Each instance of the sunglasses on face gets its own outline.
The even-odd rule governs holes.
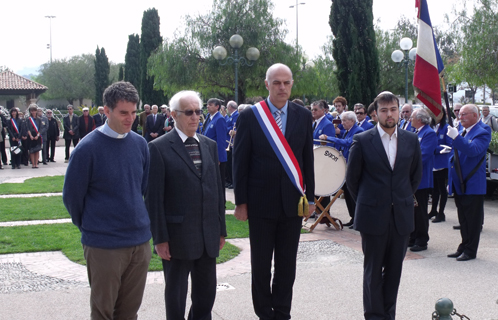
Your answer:
[[[195,109],[197,110],[185,110],[187,111],[175,110],[175,111],[183,113],[187,116],[191,116],[195,113],[198,117],[199,116],[203,113],[202,112],[200,109]]]
[[[362,112],[356,112],[356,115],[363,115],[366,113]]]

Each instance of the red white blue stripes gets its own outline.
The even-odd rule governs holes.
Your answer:
[[[433,114],[439,123],[443,115],[443,108],[441,102],[440,75],[443,71],[444,67],[435,39],[428,9],[427,0],[417,0],[415,6],[419,8],[418,15],[418,20],[419,24],[417,48],[417,54],[415,64],[413,84],[415,89],[415,94],[418,99],[424,103]]]
[[[285,171],[293,184],[300,193],[304,196],[304,187],[301,170],[293,152],[276,122],[271,113],[270,110],[265,101],[262,101],[251,107],[263,131],[276,155],[283,166]]]

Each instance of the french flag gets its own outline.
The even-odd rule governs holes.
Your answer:
[[[416,97],[424,103],[433,114],[438,123],[443,116],[443,108],[441,102],[440,75],[443,71],[444,67],[435,39],[428,9],[427,0],[416,0],[416,6],[418,9],[418,19],[419,27],[418,32],[417,53],[415,63],[413,83]]]

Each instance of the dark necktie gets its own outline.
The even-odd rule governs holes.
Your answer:
[[[466,129],[465,131],[464,129],[461,136],[464,137],[465,137],[465,136],[467,133]]]
[[[155,126],[156,120],[156,115],[154,115],[154,122],[153,122]]]
[[[198,143],[196,139],[192,137],[188,137],[184,143],[187,151],[189,154],[196,168],[199,175],[200,176],[201,176],[202,168],[202,161],[200,153],[200,149]]]
[[[314,132],[317,126],[317,122],[315,121],[313,125],[313,132]]]

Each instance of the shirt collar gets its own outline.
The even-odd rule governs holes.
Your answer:
[[[267,99],[270,110],[273,115],[276,112],[274,111],[280,110],[282,115],[287,113],[288,104],[288,100],[286,103],[281,109],[279,109],[272,104],[269,98]]]
[[[464,132],[465,130],[467,134],[469,133],[472,128],[477,125],[479,121],[477,122],[476,123],[476,124],[475,124],[468,128],[463,128]]]
[[[129,133],[120,134],[116,132],[112,129],[110,127],[108,124],[107,120],[104,124],[97,129],[106,135],[112,138],[118,139],[122,139],[126,137],[128,134]]]
[[[210,120],[214,120],[213,119],[216,115],[217,114],[220,112],[218,111],[212,115],[210,115]]]
[[[381,126],[380,127],[380,123],[378,123],[377,126],[378,131],[381,137],[385,136],[383,135],[388,135],[389,137],[389,134],[383,130]],[[397,126],[395,126],[395,130],[393,134],[393,136],[397,138]]]
[[[184,144],[188,137],[185,133],[184,133],[177,127],[175,129],[178,133],[181,139]],[[196,133],[195,133],[193,137],[193,138],[199,142],[200,142],[198,137]]]
[[[323,118],[325,118],[326,115],[325,115],[320,118],[316,120],[315,120],[317,127],[319,125]]]

